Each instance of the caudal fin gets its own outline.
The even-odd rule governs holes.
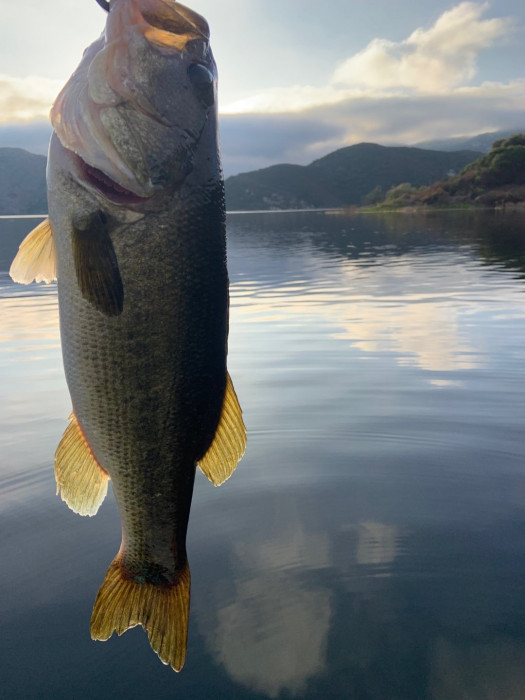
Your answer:
[[[110,566],[96,599],[91,619],[91,636],[93,640],[107,641],[115,631],[119,636],[130,628],[140,625],[147,631],[151,647],[156,652],[163,663],[172,667],[177,673],[184,666],[187,644],[190,596],[190,571],[187,562],[178,581],[174,586],[155,585],[150,583],[140,583],[125,577],[122,565],[118,556]]]

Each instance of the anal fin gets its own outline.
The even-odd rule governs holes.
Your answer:
[[[9,273],[14,282],[29,285],[32,281],[49,283],[57,279],[56,264],[56,251],[54,238],[49,218],[47,218],[28,234],[21,244],[18,252],[11,265]]]
[[[70,416],[71,422],[65,431],[56,451],[55,456],[55,475],[57,486],[57,493],[76,514],[92,516],[96,514],[107,493],[109,476],[105,470],[101,468],[94,456],[74,414]]]
[[[230,478],[246,449],[246,429],[243,421],[241,409],[229,374],[227,374],[227,381],[222,411],[218,426],[212,443],[203,457],[198,461],[198,465],[207,478],[217,487]]]
[[[115,631],[119,636],[130,628],[140,625],[147,631],[151,647],[156,652],[163,663],[172,667],[176,671],[180,671],[184,664],[186,653],[189,618],[190,594],[190,571],[187,562],[179,574],[178,581],[172,585],[158,585],[136,581],[130,578],[118,555],[110,566],[96,599],[91,618],[91,636],[93,640],[107,641]]]

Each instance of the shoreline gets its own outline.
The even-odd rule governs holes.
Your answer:
[[[227,210],[226,215],[231,216],[261,214],[286,214],[309,213],[325,213],[329,215],[372,214],[390,214],[394,213],[409,214],[414,214],[444,212],[442,213],[463,211],[470,212],[505,211],[525,211],[525,202],[503,204],[498,206],[482,206],[471,204],[432,206],[427,205],[417,206],[406,206],[383,208],[352,205],[335,207],[318,207],[291,209],[267,209],[245,210]],[[48,214],[42,214],[0,214],[0,220],[27,219],[46,219]]]

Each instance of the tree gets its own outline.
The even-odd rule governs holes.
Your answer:
[[[370,192],[362,198],[362,204],[366,206],[372,206],[382,202],[385,198],[382,187],[378,185]]]

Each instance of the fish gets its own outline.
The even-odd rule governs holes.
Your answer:
[[[201,15],[173,0],[111,0],[104,33],[85,50],[81,61],[50,110],[53,129],[49,150],[47,176],[49,215],[22,243],[9,273],[20,283],[57,280],[63,364],[72,404],[71,418],[54,456],[57,493],[75,513],[94,516],[105,498],[111,480],[122,526],[122,542],[95,599],[90,628],[92,639],[103,640],[141,624],[161,661],[179,672],[186,657],[190,598],[190,572],[185,544],[197,465],[216,487],[231,476],[246,448],[246,432],[242,412],[227,368],[229,295],[226,249],[224,187],[217,136],[217,70],[211,49],[208,23]]]

